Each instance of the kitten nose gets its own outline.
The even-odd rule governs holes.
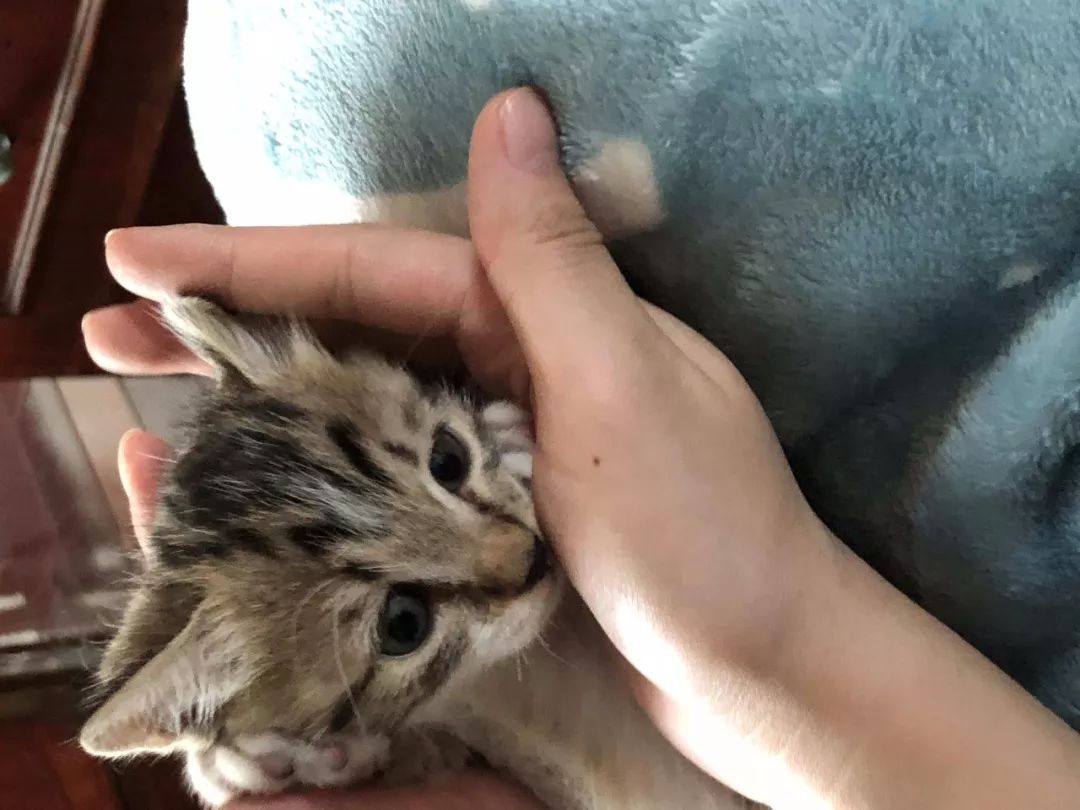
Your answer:
[[[551,569],[551,554],[547,544],[540,537],[534,537],[534,541],[530,566],[523,586],[527,590],[539,583],[548,573]]]

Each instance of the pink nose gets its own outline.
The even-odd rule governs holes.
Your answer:
[[[320,745],[320,755],[325,766],[332,771],[341,771],[348,765],[348,753],[346,747],[341,743],[335,742],[331,742]]]

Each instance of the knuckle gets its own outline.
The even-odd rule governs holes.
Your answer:
[[[532,213],[529,231],[538,247],[551,247],[561,252],[590,252],[603,245],[602,236],[575,201],[560,200],[537,205]]]

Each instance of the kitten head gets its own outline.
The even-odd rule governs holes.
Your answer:
[[[162,488],[144,575],[100,668],[99,679],[107,699],[85,726],[80,741],[90,752],[107,756],[205,746],[221,737],[272,730],[311,740],[354,723],[371,734],[389,734],[411,721],[436,697],[534,641],[558,598],[561,583],[536,524],[529,489],[531,449],[520,411],[504,403],[480,407],[459,393],[423,387],[412,375],[370,354],[334,359],[296,322],[248,325],[200,299],[183,298],[165,306],[166,321],[197,354],[216,366],[220,383],[201,408]]]

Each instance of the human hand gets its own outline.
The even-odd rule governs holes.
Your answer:
[[[121,232],[110,238],[106,254],[116,276],[127,288],[151,300],[181,291],[207,293],[242,309],[356,320],[379,328],[453,338],[471,374],[494,391],[532,400],[537,432],[534,487],[538,511],[572,579],[657,706],[706,702],[722,680],[765,669],[798,610],[799,588],[788,585],[829,548],[804,540],[814,519],[793,480],[777,441],[757,401],[725,357],[685,325],[633,296],[570,190],[555,160],[553,127],[534,95],[520,90],[490,104],[477,123],[470,170],[470,215],[475,246],[456,238],[375,226],[227,230],[197,226]],[[91,313],[85,324],[87,344],[101,365],[121,372],[199,371],[198,363],[165,332],[145,303]],[[508,149],[503,124],[520,119],[531,131],[518,136],[518,150]],[[725,766],[699,756],[706,766],[733,782]],[[141,479],[132,459],[130,479]]]

